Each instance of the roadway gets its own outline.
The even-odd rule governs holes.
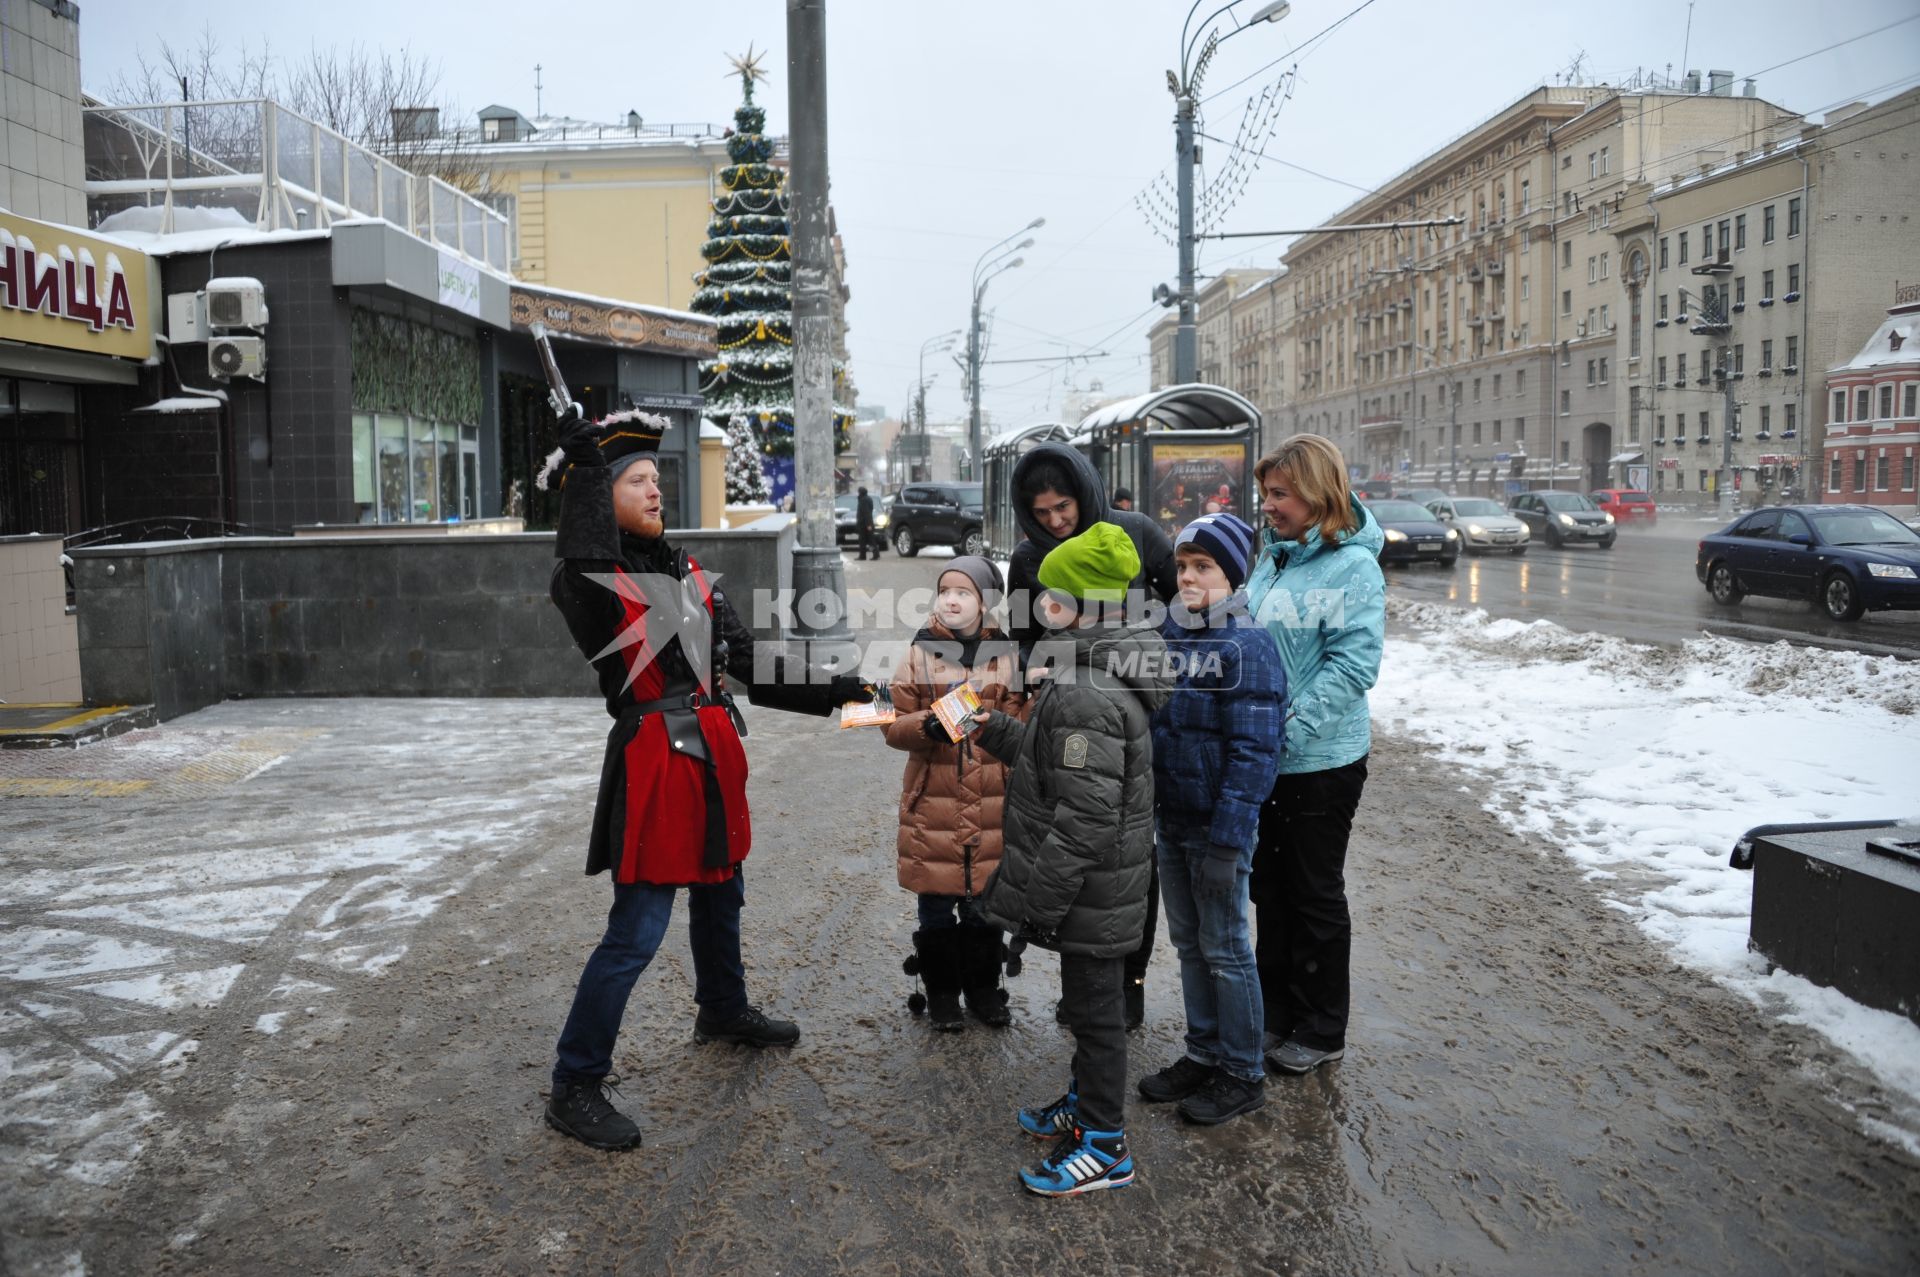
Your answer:
[[[1388,567],[1389,592],[1397,597],[1482,608],[1491,616],[1528,620],[1547,619],[1574,630],[1605,633],[1641,642],[1677,645],[1703,632],[1760,642],[1785,641],[1872,654],[1920,658],[1920,612],[1872,612],[1853,624],[1834,623],[1809,603],[1749,596],[1734,608],[1715,605],[1694,574],[1698,538],[1718,529],[1720,522],[1671,517],[1652,528],[1623,528],[1614,550],[1586,546],[1554,549],[1535,541],[1524,556],[1463,557],[1452,571],[1428,566]]]

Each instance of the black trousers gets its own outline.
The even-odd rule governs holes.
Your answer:
[[[883,543],[872,526],[857,528],[858,559],[868,558],[870,548],[874,558],[879,558],[883,548]]]
[[[1122,990],[1126,957],[1096,958],[1063,953],[1060,958],[1063,1004],[1076,1044],[1072,1068],[1078,1091],[1078,1114],[1081,1127],[1096,1131],[1123,1130],[1127,1064],[1127,1041]]]
[[[1344,1047],[1349,1012],[1351,924],[1344,884],[1344,862],[1353,820],[1368,771],[1365,757],[1350,764],[1317,772],[1280,775],[1263,809],[1252,866],[1250,892],[1258,932],[1255,949],[1265,1008],[1266,1029],[1283,1040],[1290,1037],[1318,1050]]]

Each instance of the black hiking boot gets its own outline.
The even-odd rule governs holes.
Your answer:
[[[965,1029],[965,1018],[961,1004],[962,984],[962,930],[952,927],[923,929],[914,934],[918,973],[925,988],[931,1025],[937,1032],[959,1032]]]
[[[642,1139],[639,1127],[612,1106],[607,1093],[617,1089],[617,1079],[609,1076],[594,1080],[555,1084],[545,1111],[545,1120],[549,1126],[593,1148],[612,1151],[629,1149],[638,1146]]]
[[[697,1044],[721,1042],[757,1047],[794,1045],[801,1035],[798,1026],[789,1021],[771,1019],[757,1007],[751,1005],[737,1015],[725,1021],[711,1020],[703,1010],[696,1018],[693,1037]]]
[[[1189,1122],[1202,1125],[1216,1125],[1261,1107],[1264,1103],[1264,1087],[1262,1083],[1248,1081],[1216,1069],[1214,1075],[1200,1088],[1181,1102],[1178,1107],[1179,1114]]]
[[[966,927],[961,929],[961,975],[967,1009],[982,1023],[992,1027],[1004,1027],[1010,1024],[1009,995],[1001,983],[1004,955],[1001,933],[994,928]]]
[[[1168,1103],[1185,1099],[1201,1090],[1219,1071],[1215,1068],[1184,1055],[1171,1065],[1154,1073],[1143,1076],[1137,1084],[1137,1089],[1142,1098],[1152,1103]]]

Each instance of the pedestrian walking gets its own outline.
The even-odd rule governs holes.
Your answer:
[[[1255,469],[1266,525],[1247,588],[1251,611],[1276,642],[1287,678],[1289,705],[1278,777],[1262,812],[1252,870],[1251,895],[1259,937],[1256,955],[1264,1006],[1268,1066],[1296,1075],[1344,1056],[1349,1009],[1351,924],[1343,877],[1349,836],[1366,778],[1371,739],[1367,692],[1377,680],[1384,641],[1384,581],[1376,558],[1384,536],[1370,513],[1349,490],[1346,464],[1336,445],[1319,435],[1292,435],[1258,462]]]
[[[1002,814],[1007,781],[1007,765],[964,740],[955,742],[931,706],[963,685],[971,686],[983,708],[1021,716],[1020,672],[1016,647],[992,622],[990,614],[1002,595],[999,573],[992,562],[973,555],[952,559],[938,574],[932,616],[916,634],[890,689],[896,715],[884,733],[888,744],[907,753],[899,807],[898,882],[917,896],[918,927],[913,936],[914,960],[934,1029],[957,1032],[966,1026],[961,1003],[981,1022],[999,1028],[1011,1022],[1002,978],[1005,956],[1003,932],[980,915],[978,899],[1002,855]]]
[[[1060,955],[1063,1011],[1076,1041],[1068,1088],[1058,1100],[1018,1112],[1022,1130],[1057,1142],[1040,1162],[1019,1172],[1024,1187],[1041,1195],[1068,1195],[1130,1184],[1135,1172],[1124,1134],[1127,1041],[1123,991],[1126,959],[1138,948],[1146,917],[1153,855],[1151,714],[1169,694],[1165,643],[1150,625],[1124,623],[1121,599],[1140,567],[1132,542],[1120,528],[1101,522],[1050,550],[1038,571],[1047,621],[1059,634],[1043,646],[1053,651],[1057,666],[1035,691],[1026,723],[1002,711],[986,715],[979,745],[1011,766],[1005,813],[1003,858],[982,899],[982,913],[992,922]]]
[[[640,1142],[639,1127],[610,1103],[612,1054],[629,995],[664,937],[677,891],[687,890],[695,1004],[694,1040],[755,1046],[790,1045],[800,1037],[797,1025],[770,1017],[748,1001],[740,945],[743,873],[751,838],[740,722],[724,680],[730,676],[746,686],[753,704],[822,715],[848,701],[871,700],[874,691],[853,675],[815,676],[804,666],[774,655],[757,658],[756,643],[723,594],[692,559],[665,538],[657,453],[666,420],[633,410],[590,424],[576,409],[560,422],[560,445],[539,477],[541,488],[556,480],[562,494],[550,595],[596,674],[613,726],[609,734],[591,828],[586,873],[610,872],[614,890],[606,932],[586,964],[558,1043],[546,1119],[550,1126],[597,1149],[623,1149]]]
[[[1228,512],[1195,519],[1174,538],[1180,589],[1161,628],[1177,678],[1171,696],[1152,716],[1158,874],[1170,941],[1179,959],[1186,1020],[1185,1051],[1173,1064],[1139,1080],[1138,1093],[1150,1103],[1175,1103],[1186,1120],[1213,1126],[1264,1104],[1263,1001],[1247,920],[1250,874],[1262,807],[1273,786],[1284,736],[1285,673],[1272,638],[1248,615],[1244,585],[1256,539],[1252,527]]]
[[[875,509],[873,499],[864,485],[857,488],[856,517],[856,528],[858,543],[858,561],[868,560],[870,547],[875,560],[880,559],[882,547],[875,532]]]
[[[1141,512],[1109,507],[1102,479],[1083,453],[1063,443],[1042,443],[1018,460],[1012,478],[1015,517],[1024,537],[1010,555],[1008,574],[1010,632],[1026,651],[1045,631],[1037,616],[1038,569],[1045,556],[1061,544],[1101,524],[1120,527],[1133,545],[1141,565],[1127,585],[1128,609],[1135,616],[1144,615],[1150,603],[1166,603],[1176,590],[1172,545],[1158,524]],[[1129,1030],[1144,1024],[1145,984],[1157,928],[1159,897],[1157,882],[1148,895],[1148,910],[1138,950],[1128,957],[1124,996]]]

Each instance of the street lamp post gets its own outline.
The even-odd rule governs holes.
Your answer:
[[[1009,243],[1016,235],[1045,226],[1045,217],[1037,217],[1024,227],[987,249],[976,262],[972,275],[971,307],[968,334],[967,362],[970,403],[969,430],[969,479],[979,478],[982,437],[980,367],[982,356],[980,337],[981,304],[987,284],[994,276],[1023,265],[1024,259],[1017,256],[1005,260],[1011,255],[1033,246],[1034,240],[1030,237],[1009,248]]]
[[[1175,383],[1187,384],[1197,377],[1197,339],[1195,278],[1194,169],[1196,164],[1195,129],[1198,85],[1218,45],[1253,26],[1283,19],[1290,11],[1289,0],[1274,0],[1259,7],[1247,21],[1220,37],[1210,24],[1240,1],[1230,0],[1207,17],[1200,31],[1190,32],[1194,15],[1206,0],[1196,0],[1182,25],[1179,72],[1168,71],[1169,89],[1176,101],[1176,156],[1178,212],[1178,321],[1174,342]]]

